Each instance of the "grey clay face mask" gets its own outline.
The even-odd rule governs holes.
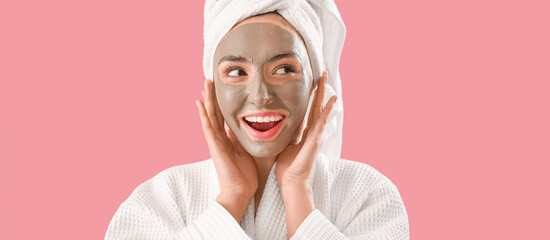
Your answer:
[[[240,25],[226,34],[220,42],[214,55],[214,83],[219,106],[225,121],[243,147],[253,156],[262,158],[275,156],[283,150],[291,141],[305,116],[312,87],[312,75],[307,50],[299,35],[291,30],[269,22],[255,22]],[[254,138],[246,128],[259,124],[245,121],[243,115],[251,111],[277,110],[285,116],[279,123],[277,134],[269,138]]]

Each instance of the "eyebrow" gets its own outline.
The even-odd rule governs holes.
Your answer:
[[[268,62],[271,62],[285,58],[295,57],[296,58],[300,60],[301,60],[299,56],[295,52],[291,51],[287,51],[276,55],[270,58],[269,58]]]
[[[284,52],[271,57],[266,61],[271,62],[276,61],[285,58],[289,58],[294,57],[300,60],[301,60],[299,56],[299,55],[292,51],[286,51],[288,52]],[[225,61],[239,62],[243,62],[245,63],[249,61],[245,58],[246,57],[232,55],[229,55],[222,57],[218,63],[219,64]]]
[[[239,56],[232,55],[228,55],[221,58],[218,64],[219,64],[225,61],[242,62],[248,62],[246,58]]]

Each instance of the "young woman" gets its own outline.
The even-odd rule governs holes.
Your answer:
[[[344,26],[333,2],[325,0],[311,1],[258,1],[235,0],[231,1],[207,1],[205,7],[205,42],[204,65],[206,79],[203,94],[205,102],[197,101],[202,127],[212,159],[170,168],[140,185],[118,209],[107,230],[106,239],[402,239],[409,239],[408,219],[405,208],[396,186],[387,178],[367,164],[340,159],[342,119],[342,101],[337,99],[341,95],[338,63],[345,32]]]

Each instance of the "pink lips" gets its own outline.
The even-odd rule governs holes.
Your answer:
[[[286,123],[288,114],[287,111],[280,109],[281,110],[263,111],[248,111],[244,114],[239,117],[241,121],[242,126],[246,129],[246,131],[250,138],[257,140],[268,141],[274,139],[280,132],[283,127]],[[262,132],[257,130],[253,128],[245,121],[245,117],[255,116],[258,117],[272,116],[273,115],[282,115],[283,119],[276,125],[272,128],[268,130]]]

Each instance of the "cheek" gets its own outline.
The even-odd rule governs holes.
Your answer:
[[[311,81],[305,81],[301,78],[300,80],[289,82],[285,85],[285,94],[283,98],[285,102],[292,114],[292,121],[301,121],[307,109],[308,102],[310,93],[310,89]]]
[[[216,95],[220,109],[225,120],[228,124],[236,121],[236,116],[241,112],[244,101],[246,100],[244,92],[245,88],[243,86],[227,85],[220,80],[216,82]]]

